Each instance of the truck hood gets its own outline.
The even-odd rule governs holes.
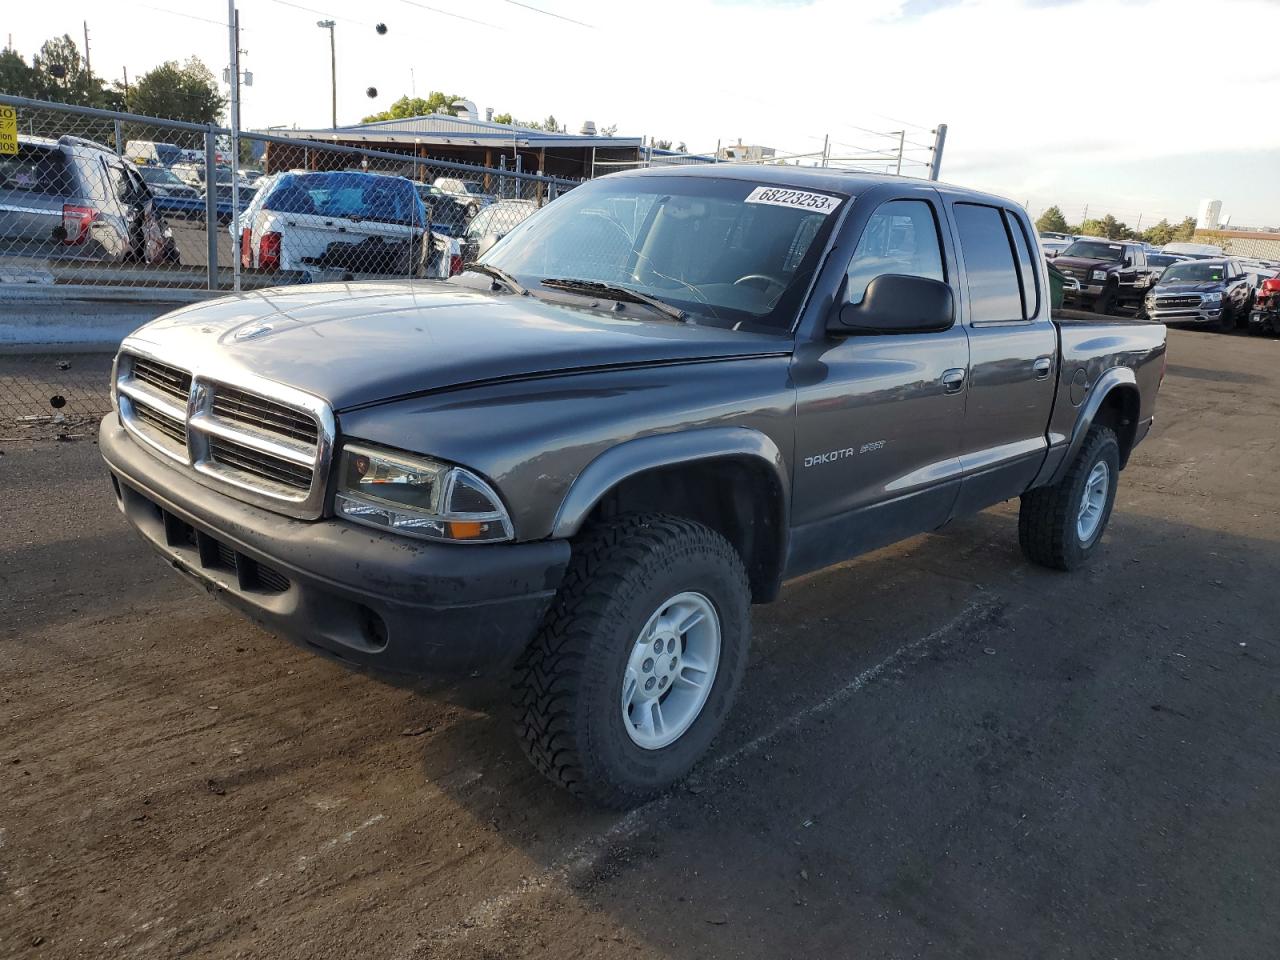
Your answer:
[[[789,337],[683,324],[653,317],[644,306],[628,307],[630,318],[508,294],[491,294],[448,283],[408,282],[322,284],[259,290],[185,307],[143,326],[129,338],[168,360],[185,367],[243,370],[324,398],[337,410],[475,383],[609,367],[773,355],[791,352]]]
[[[1225,290],[1225,285],[1220,281],[1203,281],[1199,282],[1183,281],[1175,281],[1168,283],[1158,283],[1154,290],[1160,294],[1197,293],[1215,292]]]
[[[1061,270],[1068,269],[1079,269],[1083,270],[1096,269],[1110,269],[1119,267],[1119,263],[1115,261],[1077,257],[1066,257],[1061,255],[1053,259],[1053,263]]]

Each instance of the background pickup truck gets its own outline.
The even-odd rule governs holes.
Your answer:
[[[514,670],[516,729],[531,761],[555,782],[604,804],[625,805],[666,788],[690,769],[723,724],[747,662],[751,604],[772,601],[783,581],[1020,496],[1019,541],[1030,561],[1070,571],[1099,549],[1125,462],[1149,429],[1165,362],[1165,327],[1154,323],[1051,318],[1046,270],[1027,214],[1011,201],[927,182],[796,168],[718,165],[617,174],[582,185],[526,219],[451,282],[384,282],[259,291],[183,308],[142,328],[123,343],[114,380],[118,411],[102,421],[100,441],[122,512],[168,562],[278,634],[357,667],[421,681]]]
[[[1055,257],[1054,264],[1062,273],[1079,281],[1081,289],[1067,293],[1065,305],[1077,305],[1108,315],[1119,307],[1141,311],[1145,297],[1161,271],[1148,263],[1146,251],[1142,244],[1081,237]]]

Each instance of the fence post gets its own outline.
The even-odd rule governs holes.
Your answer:
[[[208,276],[208,289],[214,291],[219,289],[218,272],[218,233],[219,229],[217,215],[216,184],[216,154],[214,129],[211,125],[205,134],[205,154],[206,188],[205,207],[207,242]]]
[[[122,122],[118,119],[113,120],[113,129],[115,144],[115,149],[118,156],[123,156],[125,151],[123,140],[122,127]]]
[[[935,141],[930,166],[929,179],[935,181],[939,179],[940,169],[947,131],[947,124],[941,122],[935,130]]]

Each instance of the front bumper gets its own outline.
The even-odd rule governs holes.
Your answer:
[[[369,671],[428,681],[499,672],[512,664],[535,633],[560,583],[571,553],[567,540],[523,544],[455,545],[425,543],[335,520],[304,521],[288,518],[224,496],[143,450],[121,429],[113,412],[101,421],[99,447],[111,473],[119,507],[131,524],[159,554],[214,595],[274,633],[307,648]]]
[[[1174,307],[1164,308],[1156,307],[1148,310],[1148,316],[1150,320],[1163,323],[1218,323],[1222,313],[1221,302],[1214,305],[1202,305],[1198,307]]]
[[[1085,300],[1092,300],[1098,298],[1103,293],[1103,285],[1096,283],[1084,283],[1082,281],[1077,289],[1064,288],[1064,301]]]

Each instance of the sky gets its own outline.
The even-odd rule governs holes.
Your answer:
[[[1060,204],[1070,221],[1110,212],[1133,227],[1195,214],[1200,198],[1219,198],[1232,225],[1280,226],[1280,57],[1256,55],[1268,45],[1240,47],[1241,37],[1280,38],[1280,0],[832,0],[360,0],[240,0],[242,65],[255,79],[243,92],[242,127],[329,125],[329,34],[315,25],[324,16],[337,20],[338,122],[351,124],[407,93],[442,89],[529,121],[553,114],[574,131],[586,120],[618,127],[618,134],[683,141],[695,152],[740,139],[791,154],[816,153],[828,137],[833,156],[866,157],[896,150],[900,130],[907,140],[905,172],[922,176],[937,123],[949,124],[941,179],[1015,198],[1037,215],[1050,203]],[[166,60],[200,56],[219,76],[228,60],[227,4],[218,0],[61,0],[8,5],[2,28],[28,59],[47,37],[68,33],[80,42],[87,19],[94,72],[109,78],[134,77]]]

